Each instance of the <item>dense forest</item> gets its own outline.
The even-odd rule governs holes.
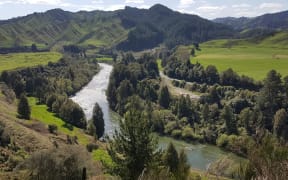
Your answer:
[[[138,104],[132,107],[146,112],[149,124],[153,131],[163,135],[171,136],[177,139],[182,139],[189,142],[211,143],[244,157],[256,159],[244,169],[242,174],[249,173],[248,170],[253,171],[252,176],[258,176],[260,172],[253,172],[264,167],[260,166],[257,161],[262,161],[260,153],[266,153],[265,158],[269,158],[265,143],[267,141],[278,144],[281,150],[276,148],[272,150],[275,155],[284,158],[274,163],[284,163],[287,161],[286,148],[287,132],[288,128],[287,119],[287,97],[288,77],[282,78],[280,74],[273,70],[267,73],[267,76],[263,83],[255,83],[253,79],[244,76],[240,76],[231,69],[220,73],[217,70],[214,66],[209,66],[205,69],[199,64],[191,64],[189,60],[181,62],[174,57],[171,57],[166,60],[165,72],[172,77],[194,82],[195,87],[189,87],[204,94],[201,97],[198,101],[191,100],[189,96],[172,96],[167,87],[161,84],[158,70],[156,64],[156,59],[152,56],[146,55],[136,60],[132,55],[128,54],[120,63],[114,65],[114,69],[111,75],[109,86],[107,93],[109,102],[111,108],[120,114],[124,114],[130,111],[131,105],[137,100]],[[259,152],[254,150],[252,146],[259,146]],[[264,164],[265,168],[269,168],[271,164]],[[260,174],[264,177],[269,176],[266,174]],[[281,170],[276,168],[275,171]]]

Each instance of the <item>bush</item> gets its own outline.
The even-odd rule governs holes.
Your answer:
[[[96,144],[94,143],[90,143],[86,145],[86,148],[88,152],[92,152],[92,151],[97,149],[100,147]]]
[[[228,135],[224,134],[222,134],[216,141],[217,146],[225,148],[227,146],[229,142]]]
[[[172,137],[176,138],[180,138],[182,133],[182,131],[178,129],[174,130],[173,130],[171,134]]]
[[[48,127],[49,132],[53,134],[57,134],[58,127],[57,126],[53,124],[49,124]]]

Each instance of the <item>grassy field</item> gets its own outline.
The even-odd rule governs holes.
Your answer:
[[[220,72],[229,68],[231,68],[235,71],[241,75],[246,75],[255,79],[256,80],[263,80],[268,72],[273,69],[277,70],[283,77],[288,75],[288,48],[285,44],[285,41],[281,41],[282,46],[274,45],[275,41],[280,39],[284,35],[281,33],[275,37],[270,37],[265,39],[259,43],[252,42],[251,40],[216,40],[207,42],[200,45],[201,51],[196,51],[196,57],[191,57],[191,62],[194,63],[198,62],[205,66],[210,65],[215,65]],[[193,46],[183,46],[178,48],[176,54],[184,54],[183,52],[189,53],[192,47]]]
[[[18,68],[28,67],[32,66],[48,64],[46,63],[51,62],[55,62],[59,60],[62,56],[60,53],[54,52],[41,52],[37,53],[16,53],[6,54],[0,55],[0,73],[4,70],[10,70]]]
[[[268,71],[274,69],[281,73],[283,77],[284,76],[288,75],[288,50],[279,49],[273,48],[243,47],[237,47],[229,49],[227,48],[213,48],[202,46],[202,51],[197,53],[196,57],[191,59],[193,63],[198,62],[205,66],[210,65],[214,65],[221,71],[231,68],[241,75],[246,75],[252,77],[257,80],[261,80],[265,78]]]
[[[78,142],[83,145],[85,145],[89,143],[89,136],[88,136],[80,129],[75,127],[71,130],[65,126],[65,122],[59,118],[57,117],[52,113],[48,111],[47,110],[47,106],[45,105],[38,105],[37,102],[36,98],[32,97],[31,96],[28,100],[31,107],[31,115],[32,119],[36,119],[43,123],[47,125],[52,124],[56,125],[58,127],[58,131],[64,134],[66,134],[72,136],[77,136],[78,138]]]

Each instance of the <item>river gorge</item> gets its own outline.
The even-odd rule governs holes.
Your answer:
[[[104,115],[105,127],[105,134],[109,136],[113,135],[114,130],[118,127],[119,116],[114,112],[109,109],[109,106],[105,92],[108,86],[110,73],[112,72],[113,66],[103,63],[99,63],[101,69],[99,73],[95,75],[91,81],[80,91],[73,97],[71,99],[82,107],[86,116],[87,120],[92,119],[92,114],[93,108],[96,102],[99,104],[102,109]],[[238,157],[230,153],[228,153],[215,146],[211,145],[203,144],[193,144],[187,143],[183,141],[173,139],[169,137],[159,137],[159,148],[165,149],[171,141],[173,143],[177,150],[184,149],[188,157],[188,161],[192,168],[203,170],[207,170],[210,164],[229,154],[229,158],[236,160],[240,158]]]

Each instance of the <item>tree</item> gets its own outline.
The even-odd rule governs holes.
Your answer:
[[[157,148],[157,143],[154,138],[146,116],[138,110],[137,111],[132,104],[128,112],[126,112],[124,117],[125,121],[120,121],[120,127],[119,131],[116,130],[112,140],[109,143],[109,147],[108,151],[115,165],[112,169],[112,173],[119,175],[123,179],[133,180],[138,178],[142,172],[148,169],[153,162],[154,158],[158,154],[156,150]]]
[[[252,116],[253,112],[249,109],[251,108],[246,108],[242,110],[239,116],[241,121],[244,125],[245,128],[248,135],[251,135],[252,131],[252,129],[250,123],[251,120],[253,115]]]
[[[167,166],[170,172],[174,175],[175,179],[180,180],[186,180],[189,174],[190,165],[187,162],[187,156],[182,148],[182,151],[181,149],[179,156],[173,144],[171,143],[170,143],[164,155],[164,162],[165,166]]]
[[[208,65],[206,68],[205,73],[206,71],[206,80],[208,84],[212,84],[219,83],[220,79],[219,74],[217,68],[213,65]]]
[[[267,75],[266,79],[264,81],[264,85],[260,92],[258,103],[259,109],[262,111],[263,115],[261,126],[271,131],[273,127],[272,120],[274,115],[281,105],[282,103],[282,99],[281,95],[283,90],[281,78],[281,75],[274,70],[271,70]]]
[[[226,128],[226,131],[228,135],[233,134],[238,134],[236,121],[233,113],[231,107],[226,105],[223,109],[220,116],[222,120],[224,120]]]
[[[178,169],[177,179],[180,180],[186,180],[189,174],[190,166],[187,161],[187,156],[183,149],[180,152],[179,156]]]
[[[93,122],[93,120],[89,120],[87,126],[87,133],[92,136],[96,137],[97,136],[96,133],[96,128]]]
[[[190,53],[192,57],[193,56],[194,58],[195,54],[195,50],[196,49],[192,48]]]
[[[31,46],[31,51],[33,52],[37,52],[38,50],[38,49],[36,45],[36,44],[33,43]]]
[[[159,103],[162,107],[166,109],[169,108],[170,103],[171,99],[170,98],[170,94],[167,86],[163,86],[160,90],[159,97],[158,99]]]
[[[30,119],[31,111],[28,101],[27,97],[25,95],[21,95],[18,105],[18,117],[22,119],[26,119],[28,120]]]
[[[204,123],[207,123],[209,119],[209,114],[210,112],[208,104],[206,104],[208,103],[204,104],[201,110],[201,116]]]
[[[166,151],[164,155],[164,163],[175,176],[177,172],[178,170],[178,162],[179,164],[178,154],[173,144],[170,142]]]
[[[98,103],[96,103],[93,109],[93,114],[92,119],[94,126],[95,124],[96,130],[96,134],[98,138],[101,138],[103,136],[104,132],[104,128],[105,124],[104,122],[103,113],[101,108]]]
[[[284,135],[285,135],[285,130],[287,127],[288,117],[287,113],[285,109],[281,109],[279,110],[278,110],[274,116],[274,121],[273,130],[274,134],[278,137],[280,137]]]

